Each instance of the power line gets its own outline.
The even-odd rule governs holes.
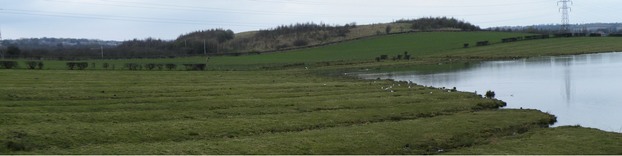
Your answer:
[[[196,6],[191,6],[166,3],[125,1],[113,0],[97,0],[104,3],[97,3],[81,1],[57,0],[48,0],[46,1],[55,2],[89,5],[123,7],[149,9],[188,11],[209,11],[215,13],[221,13],[223,14],[228,13],[256,15],[271,15],[294,16],[307,16],[338,17],[359,18],[382,17],[386,17],[391,16],[395,18],[400,15],[389,15],[367,14],[333,14],[312,12],[282,12],[274,11],[254,10],[242,9],[244,10]],[[499,7],[530,5],[547,2],[549,0],[542,0],[534,2],[508,3],[498,4],[474,5],[437,6],[414,5],[383,5],[387,7],[415,8],[419,7],[424,8],[453,8],[458,7],[463,8],[467,7],[476,8]],[[322,3],[290,0],[285,1],[273,0],[248,0],[246,1],[277,3],[290,4],[313,5],[341,6],[344,4],[320,2]],[[350,4],[347,6],[360,6],[379,7],[379,5]],[[132,4],[134,5],[127,5]]]
[[[132,16],[105,15],[87,14],[82,14],[62,12],[56,12],[42,11],[32,10],[10,9],[1,9],[0,13],[9,14],[31,15],[40,16],[60,17],[75,18],[89,19],[110,20],[140,22],[162,23],[181,24],[203,25],[206,24],[224,24],[234,26],[264,26],[269,23],[251,23],[229,22],[219,21],[197,20],[182,19],[164,18],[138,17]]]
[[[461,4],[455,5],[408,5],[400,4],[399,2],[395,3],[393,1],[389,1],[392,3],[384,3],[381,1],[379,1],[380,4],[367,5],[359,3],[355,3],[359,0],[353,2],[339,3],[333,3],[336,2],[344,2],[342,1],[330,1],[331,3],[327,3],[326,1],[320,2],[315,1],[313,2],[309,1],[297,0],[245,0],[247,1],[262,2],[275,3],[292,4],[311,5],[334,6],[338,6],[345,5],[357,7],[389,7],[396,8],[394,7],[412,8],[416,7],[435,8],[460,8],[471,7],[475,8],[480,7],[491,7],[512,6],[529,5],[550,3],[550,0],[541,0],[537,1],[512,3],[508,3],[502,0],[501,3],[495,4],[475,5],[469,4],[465,5]],[[464,1],[469,3],[472,1]],[[392,5],[396,3],[398,5]]]
[[[118,7],[137,8],[146,9],[167,10],[190,11],[198,11],[200,12],[209,11],[213,13],[225,14],[230,13],[240,14],[257,15],[271,15],[294,16],[309,16],[307,15],[330,17],[340,16],[345,17],[355,17],[361,15],[355,15],[351,14],[347,15],[323,14],[316,13],[294,12],[280,12],[270,11],[248,10],[225,9],[221,8],[199,7],[194,6],[174,5],[162,4],[160,5],[151,3],[135,2],[129,2],[133,4],[143,4],[141,5],[127,5],[125,1],[106,0],[103,2],[118,2],[116,3],[98,3],[79,1],[55,0],[47,0],[53,2],[70,3],[87,5],[106,6]],[[365,15],[368,16],[380,16],[378,15]]]
[[[584,21],[588,20],[595,21],[611,21],[611,20],[619,22],[622,21],[621,17],[616,16],[616,14],[605,14],[596,12],[597,10],[600,11],[608,11],[615,12],[619,10],[618,8],[613,7],[609,5],[596,4],[588,3],[583,3],[580,5],[584,8],[580,10],[577,10],[582,13],[589,14],[589,16],[584,16],[583,18],[579,18],[578,22],[579,21]],[[576,16],[574,19],[577,20]],[[585,18],[588,17],[590,18]]]

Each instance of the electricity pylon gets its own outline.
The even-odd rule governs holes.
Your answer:
[[[561,32],[567,33],[570,32],[570,27],[569,12],[573,11],[572,10],[568,3],[571,5],[573,4],[572,0],[559,0],[557,4],[558,4],[560,12],[562,12],[562,19]]]

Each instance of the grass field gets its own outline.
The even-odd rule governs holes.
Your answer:
[[[539,130],[515,136],[511,136],[493,141],[489,144],[466,148],[450,152],[449,154],[479,154],[483,153],[501,155],[513,154],[524,155],[533,155],[545,153],[550,153],[566,155],[580,154],[599,155],[609,155],[613,154],[618,155],[622,154],[622,135],[618,133],[603,132],[599,130],[593,129],[569,126],[571,127],[560,127],[556,128]],[[551,145],[564,145],[562,146],[549,146]]]
[[[594,37],[558,38],[524,41],[509,43],[499,43],[501,38],[524,36],[530,34],[514,33],[482,32],[430,32],[426,33],[414,33],[379,36],[366,39],[352,41],[321,47],[258,55],[210,57],[208,62],[205,57],[193,57],[166,59],[152,59],[88,60],[91,69],[102,69],[102,63],[110,63],[109,69],[123,69],[124,63],[138,63],[142,64],[153,63],[174,63],[180,65],[186,63],[207,63],[210,70],[257,70],[266,68],[277,69],[287,66],[298,66],[298,68],[338,64],[359,64],[371,63],[371,66],[398,64],[409,64],[434,63],[447,61],[447,58],[456,59],[483,60],[506,59],[510,58],[576,54],[600,52],[622,51],[622,38],[610,37]],[[410,61],[385,61],[381,63],[375,63],[375,58],[381,55],[397,56],[406,51],[415,58]],[[59,61],[49,60],[45,62],[45,69],[68,69],[65,65],[66,61]],[[478,47],[473,46],[476,41],[490,40],[494,45]],[[462,48],[464,43],[472,44],[470,48]],[[22,68],[26,68],[24,61],[20,61]],[[94,68],[91,63],[95,64]]]
[[[0,70],[0,150],[0,154],[507,154],[621,154],[618,147],[622,141],[622,135],[577,127],[545,128],[555,121],[555,117],[536,110],[515,110],[497,109],[505,104],[499,100],[486,99],[472,93],[454,92],[386,80],[362,80],[341,76],[337,71],[346,71],[408,65],[410,69],[431,71],[447,69],[446,65],[436,65],[450,58],[497,59],[511,57],[528,57],[542,55],[556,55],[617,50],[622,38],[574,38],[539,40],[499,44],[483,47],[462,48],[463,43],[517,36],[525,34],[477,32],[456,33],[421,33],[384,36],[322,47],[289,52],[235,57],[216,57],[209,59],[210,71],[133,71],[121,70],[124,63],[198,63],[206,58],[147,59],[127,60],[95,60],[96,67],[81,71],[65,70],[64,61],[46,61],[46,70]],[[372,57],[382,54],[400,54],[407,50],[416,60],[375,62]],[[116,64],[116,70],[101,70],[102,62]],[[348,65],[328,65],[313,67],[318,62],[340,62]],[[312,68],[297,67],[285,68],[281,65],[303,63]],[[267,66],[281,67],[268,70],[261,68]],[[247,71],[227,71],[231,69],[243,69]],[[559,44],[567,46],[550,46]]]
[[[470,145],[494,135],[504,135],[505,131],[518,131],[525,128],[545,126],[554,118],[537,111],[491,111],[503,105],[500,101],[485,99],[471,93],[450,93],[446,91],[399,83],[388,81],[370,81],[314,76],[298,71],[242,72],[164,72],[96,71],[32,71],[22,70],[10,71],[4,70],[0,72],[2,102],[0,135],[4,145],[0,151],[6,154],[177,154],[249,154],[253,153],[274,154],[308,154],[353,153],[398,154],[405,153],[420,154],[427,153],[429,149],[414,146],[426,146],[425,140],[443,143],[442,148],[454,148],[466,145],[452,142],[452,138],[464,134],[477,135],[465,143]],[[399,151],[406,144],[412,144],[414,151]],[[392,93],[381,88],[395,85]],[[369,135],[377,135],[374,141],[368,139]],[[381,147],[376,142],[386,142]],[[358,148],[349,148],[346,143]]]
[[[257,69],[267,66],[281,66],[290,64],[305,63],[311,65],[320,62],[367,62],[374,61],[376,57],[386,54],[392,56],[402,54],[406,51],[414,57],[423,57],[439,55],[451,50],[461,49],[464,43],[474,44],[478,41],[488,40],[492,42],[499,42],[501,38],[521,36],[529,34],[486,32],[437,32],[433,33],[428,32],[424,33],[416,33],[389,35],[375,37],[347,42],[321,47],[296,50],[285,52],[235,57],[236,56],[210,57],[208,64],[210,69]],[[103,62],[114,64],[116,69],[121,69],[125,63],[129,62],[146,64],[147,63],[175,63],[179,64],[188,63],[206,63],[206,57],[190,57],[186,58],[163,59],[99,60],[88,61],[96,64],[95,69],[101,69]],[[65,61],[46,61],[46,68],[53,69],[67,69],[65,65]]]

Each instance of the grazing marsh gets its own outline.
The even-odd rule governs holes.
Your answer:
[[[209,59],[207,71],[159,70],[145,70],[131,71],[122,68],[125,63],[204,63],[205,57],[160,59],[110,60],[85,60],[96,65],[83,70],[66,70],[65,61],[46,60],[44,70],[26,70],[24,66],[12,70],[0,69],[0,154],[440,154],[463,153],[486,154],[504,152],[515,154],[527,153],[515,151],[534,151],[538,154],[564,154],[563,150],[575,150],[578,143],[587,148],[571,154],[590,154],[595,153],[620,154],[616,149],[607,148],[622,140],[619,134],[581,128],[564,129],[563,133],[547,127],[556,122],[556,117],[538,110],[498,109],[506,105],[503,101],[484,98],[476,94],[435,88],[388,80],[363,80],[347,76],[344,72],[356,72],[372,70],[399,70],[414,69],[430,72],[445,70],[446,63],[545,55],[558,55],[615,50],[622,50],[617,44],[622,38],[583,38],[538,40],[499,44],[482,47],[462,48],[462,44],[488,40],[494,43],[502,38],[525,35],[513,33],[469,32],[443,33],[419,33],[381,36],[322,47],[277,53],[235,57],[213,57]],[[561,42],[571,48],[592,47],[575,43],[593,42],[596,48],[568,52],[544,46]],[[402,54],[406,50],[415,59],[375,62],[373,56]],[[517,46],[517,53],[504,53],[499,49]],[[115,65],[115,69],[101,69],[103,62]],[[518,143],[534,145],[506,147]],[[535,49],[543,53],[526,53]],[[586,144],[582,143],[587,137],[592,140]],[[522,51],[526,55],[513,55]],[[535,150],[542,148],[557,150]],[[603,147],[607,150],[590,147]]]

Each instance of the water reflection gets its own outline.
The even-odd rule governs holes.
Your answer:
[[[566,101],[565,101],[568,106],[571,104],[572,92],[572,86],[571,67],[571,60],[568,60],[563,62],[564,70],[564,76],[563,74],[564,81],[564,85],[565,97]]]
[[[412,71],[408,72],[372,74],[361,75],[362,77],[371,79],[380,78],[388,78],[398,80],[411,81],[422,85],[449,88],[457,87],[457,90],[482,93],[488,90],[492,90],[496,92],[498,98],[507,102],[509,108],[530,108],[537,109],[554,114],[559,118],[556,126],[563,125],[579,125],[597,128],[604,130],[622,132],[622,115],[617,112],[622,109],[622,97],[618,92],[622,85],[619,81],[622,77],[622,53],[607,53],[605,54],[597,54],[555,57],[547,57],[508,61],[496,61],[473,64],[454,70],[441,70],[437,73]]]

